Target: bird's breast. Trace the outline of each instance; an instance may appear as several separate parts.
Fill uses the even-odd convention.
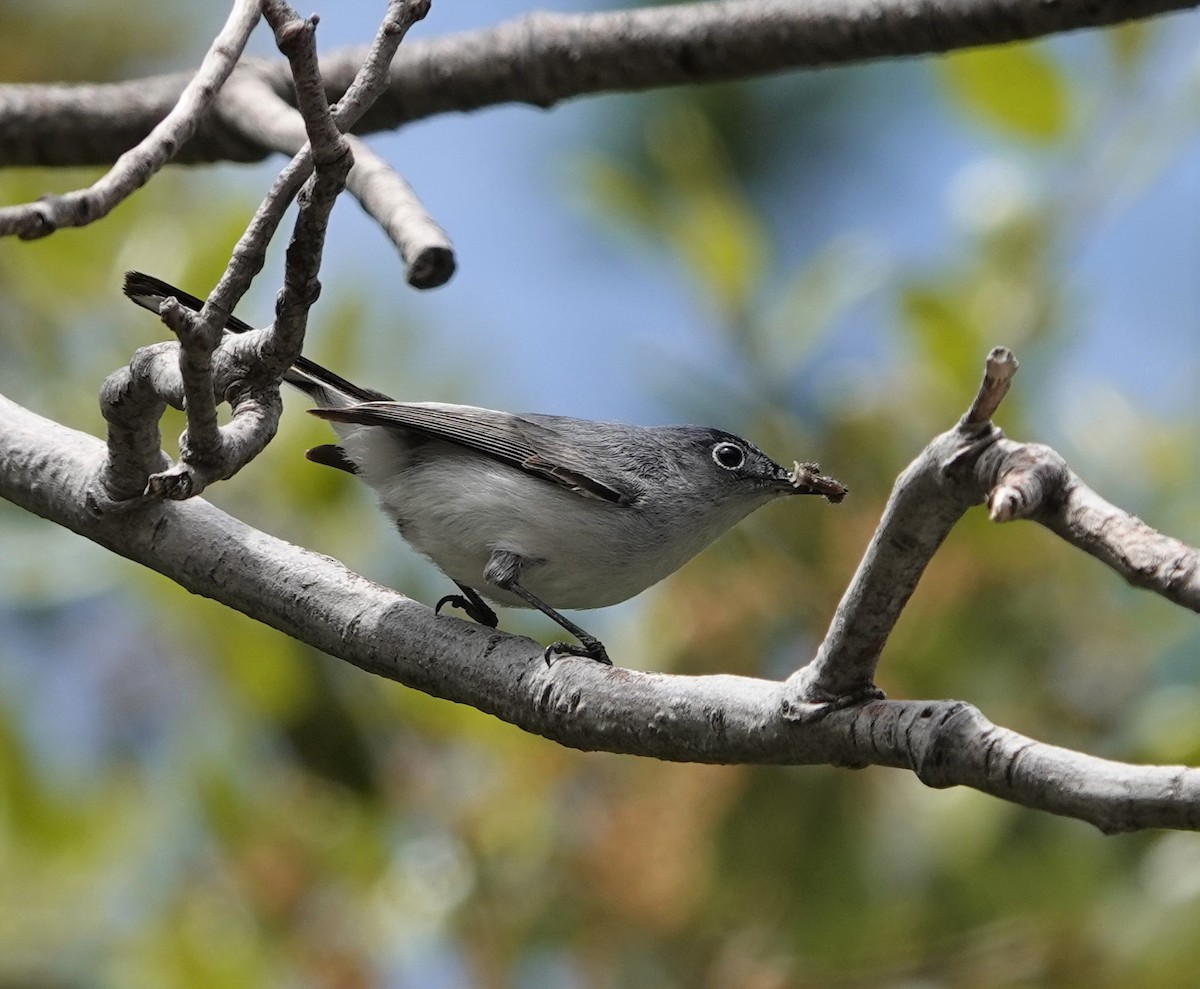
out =
[[[514,552],[526,561],[519,578],[521,585],[553,607],[568,609],[602,608],[628,599],[668,576],[729,526],[675,499],[673,504],[640,503],[627,507],[584,496],[483,455],[448,444],[435,442],[406,457],[402,451],[392,460],[393,472],[362,476],[378,493],[381,504],[407,541],[453,579],[473,587],[501,605],[525,607],[524,601],[483,581],[483,570],[495,550]]]
[[[468,464],[438,458],[403,471],[380,495],[385,508],[397,523],[405,539],[451,577],[508,606],[522,606],[521,599],[484,583],[481,575],[491,554],[498,549],[516,553],[526,561],[519,579],[524,587],[555,608],[584,609],[608,606],[628,599],[665,577],[696,551],[673,540],[636,506],[620,506],[580,495],[487,458],[467,457]]]

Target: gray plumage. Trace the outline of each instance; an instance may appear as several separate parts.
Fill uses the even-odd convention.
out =
[[[496,617],[477,595],[507,606],[540,608],[583,641],[584,648],[557,642],[547,652],[572,652],[607,661],[602,645],[554,610],[605,607],[630,598],[665,577],[755,509],[782,495],[814,492],[838,501],[846,490],[831,479],[782,467],[749,441],[717,429],[694,426],[647,427],[540,414],[515,414],[452,404],[394,402],[381,393],[360,387],[302,357],[284,378],[320,406],[311,412],[329,421],[341,444],[310,450],[310,459],[354,472],[376,492],[381,505],[405,539],[458,584],[464,595],[444,599],[491,626]],[[200,300],[150,276],[129,272],[124,291],[134,302],[156,312],[167,296],[198,310]],[[236,333],[250,327],[233,318],[227,328]]]

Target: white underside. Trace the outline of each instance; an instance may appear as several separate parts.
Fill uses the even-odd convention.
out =
[[[399,435],[381,427],[332,423],[351,459],[360,465],[360,477],[377,492],[382,507],[408,542],[451,578],[472,587],[501,606],[528,607],[522,599],[485,581],[483,571],[495,550],[511,551],[527,561],[520,574],[521,585],[554,608],[595,609],[624,601],[669,575],[757,505],[708,508],[703,518],[677,519],[686,506],[643,505],[624,507],[585,497],[457,445],[430,440],[410,455]],[[664,540],[660,516],[665,507],[676,520],[669,528],[677,537]]]

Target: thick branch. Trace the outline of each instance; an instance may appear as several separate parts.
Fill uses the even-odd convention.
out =
[[[52,423],[0,396],[0,496],[157,571],[191,591],[212,598],[360,668],[436,696],[470,705],[567,746],[694,762],[865,765],[909,768],[931,786],[966,785],[1024,805],[1078,818],[1109,832],[1154,827],[1200,829],[1200,770],[1180,767],[1137,767],[1083,755],[1034,741],[991,724],[974,708],[959,702],[872,701],[801,721],[791,716],[786,684],[733,676],[684,677],[642,673],[569,658],[546,668],[539,645],[527,639],[433,613],[431,609],[358,576],[335,561],[291,545],[246,526],[202,501],[148,503],[127,513],[97,515],[86,510],[85,496],[104,458],[104,445],[93,438]]]
[[[580,15],[534,14],[488,29],[407,44],[391,68],[387,93],[361,120],[358,133],[389,130],[411,120],[509,103],[549,106],[573,96],[752,77],[786,70],[942,52],[1107,25],[1195,7],[1195,0],[808,0],[729,0]],[[36,164],[52,165],[107,164],[142,138],[169,112],[190,77],[177,74],[109,85],[0,87],[0,167]],[[178,157],[179,161],[255,161],[272,152],[209,115]],[[327,56],[321,64],[331,100],[343,96],[363,59],[362,49],[346,49]],[[291,100],[286,64],[275,62],[258,65],[279,97]]]

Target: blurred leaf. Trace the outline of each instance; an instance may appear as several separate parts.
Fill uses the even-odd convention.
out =
[[[668,245],[701,293],[728,321],[741,322],[761,281],[770,254],[766,227],[731,176],[716,130],[696,107],[677,104],[647,122],[645,142],[655,175],[644,177],[625,165],[599,157],[584,158],[581,168],[586,195],[585,204],[607,224]]]
[[[1042,47],[1024,43],[1019,43],[952,53],[940,61],[943,77],[951,94],[972,119],[985,123],[1011,136],[1042,143],[1054,141],[1065,133],[1069,120],[1069,95],[1067,81]]]
[[[788,277],[780,299],[767,309],[757,329],[765,341],[764,351],[772,356],[774,370],[793,374],[813,350],[851,308],[879,289],[885,275],[883,259],[875,245],[861,237],[847,235],[835,239],[811,255]]]
[[[687,263],[698,285],[706,291],[720,310],[732,317],[739,317],[748,305],[761,280],[767,250],[765,232],[755,215],[731,188],[710,188],[689,198],[681,209],[671,232],[676,251]]]
[[[1176,684],[1153,691],[1138,699],[1126,719],[1125,732],[1139,759],[1158,764],[1181,763],[1194,766],[1200,758],[1200,726],[1197,722],[1196,712],[1200,707],[1200,686]],[[1189,645],[1192,659],[1196,643],[1194,639]]]
[[[645,140],[649,158],[677,191],[702,190],[726,183],[731,173],[720,135],[706,113],[697,104],[683,100],[672,102],[667,109],[651,117],[646,123]]]
[[[0,805],[4,810],[3,824],[6,831],[19,836],[23,840],[39,837],[39,833],[46,823],[49,801],[42,792],[14,720],[8,712],[0,712]]]
[[[617,228],[627,225],[643,235],[650,235],[661,231],[663,220],[660,205],[647,183],[631,169],[616,161],[598,156],[590,156],[580,159],[574,171],[596,215]]]
[[[1154,29],[1150,21],[1131,20],[1108,29],[1103,32],[1114,66],[1122,75],[1129,76],[1136,72],[1145,61],[1145,56],[1154,35]]]
[[[339,695],[321,666],[317,666],[316,689],[310,691],[309,703],[294,713],[286,727],[286,735],[296,754],[297,760],[307,771],[340,784],[365,797],[374,796],[378,789],[372,751],[362,733],[354,712]],[[310,650],[309,660],[320,662],[320,655]],[[285,637],[278,636],[283,642],[289,642]]]
[[[926,284],[915,283],[903,287],[899,297],[901,315],[921,350],[925,362],[937,368],[949,381],[971,381],[980,363],[980,335],[964,300],[945,290]]]
[[[4,67],[4,81],[25,82],[100,82],[124,78],[135,64],[145,68],[147,52],[146,38],[154,38],[153,53],[164,62],[191,44],[193,39],[174,4],[168,8],[106,3],[61,2],[54,4],[8,0],[0,5],[5,30],[0,33],[0,66]],[[39,43],[28,43],[31,38],[39,39]]]
[[[175,634],[181,638],[178,653],[206,658],[210,670],[218,674],[229,699],[275,725],[287,724],[309,706],[317,692],[317,678],[311,662],[311,651],[268,626],[206,599],[197,597],[152,573],[139,573],[139,589],[142,600],[171,611],[176,618]]]

